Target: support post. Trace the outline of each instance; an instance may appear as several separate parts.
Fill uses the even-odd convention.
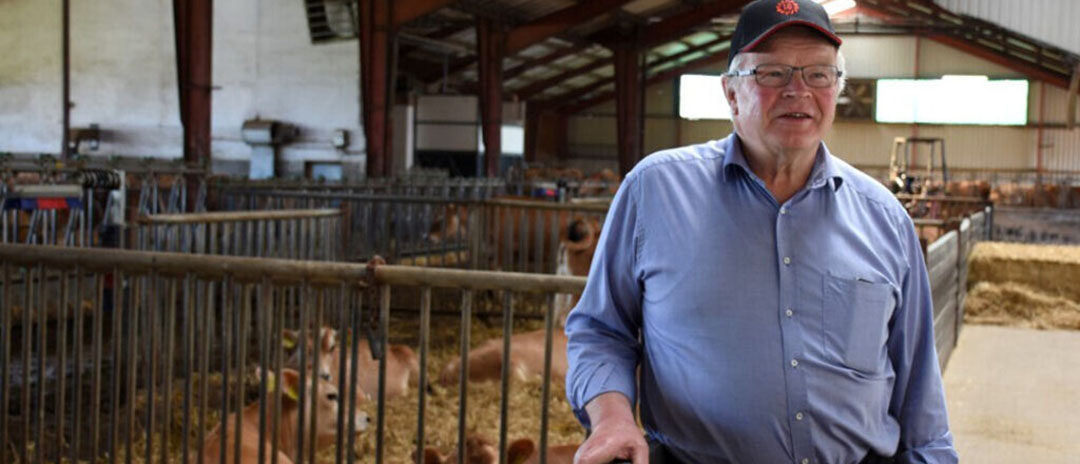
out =
[[[367,146],[366,175],[370,177],[383,177],[391,174],[391,164],[389,159],[391,148],[390,106],[392,102],[393,81],[392,76],[393,17],[394,11],[393,0],[360,0],[360,59],[362,119]]]
[[[502,62],[505,55],[505,32],[501,26],[489,19],[481,18],[477,20],[477,39],[480,88],[479,97],[484,145],[484,172],[487,177],[496,177],[499,173],[499,160],[501,156],[502,94]]]
[[[184,165],[191,171],[184,175],[188,185],[188,206],[194,210],[200,174],[195,173],[210,168],[211,147],[212,55],[213,8],[211,0],[173,0],[174,22],[176,42],[180,113],[184,136]]]

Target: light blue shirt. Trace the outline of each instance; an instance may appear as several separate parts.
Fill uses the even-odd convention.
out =
[[[780,205],[748,165],[735,134],[722,140],[655,153],[642,161],[627,175],[611,205],[581,300],[567,320],[569,369],[566,393],[580,420],[587,425],[584,404],[603,392],[619,391],[635,402],[640,391],[642,420],[649,435],[667,446],[683,461],[701,463],[857,463],[870,451],[905,462],[956,463],[933,336],[931,292],[922,252],[911,220],[893,195],[879,183],[830,154],[822,143],[805,188]],[[640,365],[640,390],[634,376]]]

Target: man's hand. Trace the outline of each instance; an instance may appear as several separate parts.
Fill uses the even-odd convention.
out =
[[[608,464],[617,459],[632,460],[633,464],[648,464],[648,446],[641,431],[636,425],[628,399],[619,392],[606,392],[592,399],[585,407],[592,426],[592,433],[575,454],[574,464]]]

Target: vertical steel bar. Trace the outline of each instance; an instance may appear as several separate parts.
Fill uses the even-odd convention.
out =
[[[117,266],[114,270],[113,306],[112,315],[112,330],[110,335],[112,346],[112,358],[111,362],[112,378],[112,394],[110,400],[111,406],[109,412],[111,419],[109,457],[111,463],[115,464],[119,445],[120,416],[119,412],[120,408],[121,381],[120,381],[122,353],[122,324],[127,306],[125,302],[126,292],[124,275]]]
[[[319,395],[320,374],[322,349],[321,336],[323,324],[323,305],[325,301],[323,291],[305,286],[304,293],[315,292],[315,322],[312,326],[314,348],[311,373],[312,395],[311,402],[311,426],[308,432],[309,453],[308,461],[314,464],[316,447],[316,425],[318,421],[319,408],[317,407]]]
[[[11,325],[11,313],[13,309],[11,302],[13,290],[12,291],[11,266],[9,262],[3,262],[2,289],[2,305],[0,309],[2,336],[0,340],[0,359],[3,363],[4,368],[0,370],[0,403],[3,407],[3,413],[0,417],[0,460],[7,460],[8,427],[9,405],[9,394],[12,389],[10,385],[10,350],[12,334]],[[10,459],[15,460],[14,455]]]
[[[270,323],[269,319],[273,313],[272,298],[269,277],[264,275],[259,286],[258,299],[255,306],[259,311],[257,318],[257,339],[259,358],[259,366],[268,366],[270,343]],[[266,407],[268,394],[267,389],[267,373],[265,368],[261,368],[259,378],[259,413],[257,462],[265,464],[266,452],[265,446],[266,438]]]
[[[355,458],[354,450],[357,424],[355,424],[356,397],[358,381],[358,361],[363,305],[363,290],[358,287],[355,291],[355,300],[350,299],[354,307],[348,314],[349,333],[351,336],[346,338],[349,342],[349,357],[352,366],[345,370],[344,358],[341,365],[342,371],[348,374],[349,380],[348,396],[349,408],[348,423],[347,464],[354,464]]]
[[[75,378],[72,390],[74,415],[73,428],[72,451],[70,459],[77,462],[80,451],[80,438],[82,425],[83,355],[84,344],[82,337],[84,331],[85,315],[83,309],[83,284],[84,276],[82,266],[77,264],[74,270],[76,278],[75,285],[76,304],[78,309],[74,329],[73,345],[74,351]],[[90,306],[91,314],[94,307]],[[2,404],[8,404],[5,400]],[[1,439],[0,442],[7,442]]]
[[[418,389],[417,436],[417,450],[423,450],[425,443],[424,438],[426,397],[424,393],[427,389],[427,366],[429,342],[432,291],[431,287],[424,287],[421,291],[420,336],[420,366]],[[423,464],[423,452],[417,452],[417,464]],[[385,349],[382,354],[385,359],[388,353]]]
[[[385,390],[388,338],[388,328],[390,313],[390,306],[391,290],[390,286],[384,284],[379,287],[380,295],[379,301],[380,305],[379,326],[378,330],[380,349],[378,390],[377,395],[377,419],[376,442],[376,464],[382,464],[384,453],[385,421]]]
[[[305,343],[309,340],[316,340],[315,331],[309,327],[308,312],[308,291],[309,282],[305,279],[299,287],[300,299],[299,315],[300,319],[298,349],[300,354],[299,361],[299,380],[298,411],[297,417],[305,418],[305,403],[307,391],[306,385],[308,380],[306,374],[308,362],[307,358],[308,354]],[[304,459],[304,426],[303,421],[299,421],[296,437],[298,464],[302,463]],[[313,366],[316,360],[311,360]]]
[[[65,412],[67,349],[67,326],[69,321],[67,312],[70,294],[68,274],[64,269],[59,272],[60,294],[60,302],[57,309],[57,332],[58,346],[57,350],[58,364],[57,372],[58,380],[58,387],[56,395],[57,440],[56,445],[56,463],[61,464],[63,457],[63,444],[67,443],[64,424]],[[76,305],[74,313],[75,320],[79,320],[78,309]]]
[[[28,445],[31,441],[31,425],[30,392],[31,376],[30,363],[31,343],[33,332],[33,314],[32,297],[36,291],[33,285],[34,269],[27,266],[26,271],[25,284],[24,303],[22,308],[20,333],[23,342],[22,359],[22,406],[20,410],[20,415],[23,420],[23,441],[19,449],[22,458],[19,462],[29,462]]]
[[[95,294],[93,324],[93,363],[91,404],[92,418],[90,431],[91,437],[91,459],[98,459],[100,441],[101,403],[102,351],[104,300],[105,274],[95,273]]]
[[[183,346],[184,353],[183,370],[185,377],[183,388],[183,414],[181,442],[181,463],[190,463],[189,452],[190,447],[188,442],[190,435],[192,408],[192,384],[194,377],[194,346],[195,304],[196,298],[193,285],[193,275],[189,273],[184,276],[183,285],[183,302],[182,306],[184,335]],[[163,436],[168,434],[168,424],[166,423],[162,430]],[[170,298],[170,304],[174,304],[176,298]],[[201,454],[202,443],[200,441],[198,450]]]
[[[280,288],[278,294],[278,300],[280,304],[275,312],[275,317],[272,321],[271,342],[273,358],[272,362],[272,371],[274,376],[274,383],[276,387],[273,393],[273,412],[271,416],[271,436],[275,438],[271,440],[270,459],[271,464],[278,464],[278,443],[281,408],[281,402],[280,385],[282,385],[281,366],[284,348],[279,338],[284,328],[284,320],[288,294],[285,288]]]
[[[503,316],[503,353],[501,371],[500,408],[499,439],[499,452],[500,454],[499,463],[507,463],[506,454],[508,423],[508,417],[509,397],[508,397],[510,358],[509,354],[511,347],[510,341],[513,327],[514,300],[513,295],[510,291],[505,291],[504,309]]]
[[[146,311],[145,298],[133,298],[131,304],[128,308],[127,331],[125,346],[126,350],[126,364],[127,384],[126,391],[128,402],[127,411],[127,427],[125,439],[126,444],[125,463],[130,464],[133,460],[133,443],[135,439],[135,413],[137,402],[136,386],[137,346],[137,331],[140,309]],[[138,277],[140,297],[147,293],[146,288],[154,284],[152,275]],[[144,304],[140,307],[140,302]]]
[[[538,274],[543,272],[543,267],[545,259],[545,252],[544,227],[546,212],[542,210],[536,210],[536,224],[534,238],[536,244],[535,255],[535,260],[533,268],[533,272]]]
[[[470,347],[473,291],[467,288],[462,294],[460,346],[459,350],[461,357],[459,380],[458,442],[458,463],[465,463],[465,452],[467,421],[468,376],[469,370],[468,353]]]
[[[35,456],[38,462],[43,462],[45,458],[45,449],[43,437],[46,417],[45,408],[46,389],[45,378],[46,361],[48,357],[48,340],[47,336],[49,297],[53,292],[46,292],[45,288],[48,283],[48,275],[43,265],[39,263],[39,280],[37,288],[38,294],[36,309],[39,320],[37,346],[38,354],[37,391],[38,395],[36,405],[38,410],[36,423],[37,433],[35,451]]]
[[[236,343],[237,347],[236,366],[237,371],[236,404],[237,411],[235,415],[236,445],[234,456],[237,464],[239,464],[241,455],[240,450],[240,445],[242,441],[241,427],[242,411],[244,407],[244,380],[247,370],[248,320],[251,311],[252,289],[252,284],[241,284],[240,288],[234,290],[242,300],[238,306],[239,310],[235,332],[237,333]],[[251,223],[249,229],[254,228],[255,224]]]
[[[231,328],[230,324],[234,313],[233,299],[231,297],[233,283],[230,275],[226,275],[221,283],[220,292],[222,303],[222,309],[219,319],[221,364],[220,365],[222,376],[220,415],[221,436],[223,444],[219,458],[219,464],[226,464],[227,451],[225,446],[230,429],[228,418],[230,400],[229,389],[231,376],[230,351],[232,343]]]
[[[142,332],[146,334],[145,341],[146,354],[144,358],[146,379],[145,384],[147,399],[145,420],[146,424],[146,463],[152,463],[153,457],[157,399],[155,389],[158,353],[156,352],[157,342],[160,338],[157,317],[160,300],[157,293],[158,285],[156,281],[151,284],[149,299],[152,307],[144,307],[145,314],[142,320]],[[163,399],[163,409],[169,409],[169,398],[166,394]],[[162,448],[167,450],[167,436],[163,436]],[[163,430],[168,428],[167,420],[163,425]]]
[[[528,211],[524,208],[520,208],[519,236],[519,249],[518,264],[514,269],[520,272],[527,272],[528,268],[528,262],[531,255],[531,251],[529,246],[528,239],[530,228]]]
[[[205,442],[205,436],[207,420],[208,398],[208,386],[210,347],[213,341],[211,325],[211,319],[215,311],[214,281],[198,282],[198,284],[202,289],[205,301],[199,314],[201,316],[200,343],[201,350],[197,357],[199,361],[199,377],[200,381],[198,435],[197,440],[201,447]],[[201,452],[196,455],[198,464],[204,464],[203,456]]]
[[[345,415],[346,411],[352,412],[354,407],[353,401],[346,392],[352,393],[345,388],[346,356],[339,356],[338,377],[338,387],[340,401],[337,422],[336,439],[335,464],[341,464],[343,457],[344,447]],[[335,328],[342,342],[339,348],[343,354],[347,348],[346,343],[351,338],[347,326],[346,317],[348,313],[345,308],[347,287],[344,281],[339,285],[338,304],[338,323]]]
[[[162,455],[163,462],[167,462],[168,451],[170,447],[170,436],[167,432],[171,425],[173,375],[173,371],[176,364],[175,355],[176,313],[177,291],[178,283],[175,277],[169,279],[168,286],[168,303],[165,308],[163,324],[157,324],[155,331],[163,329],[162,344],[165,348],[161,349],[163,362],[163,399],[165,406],[163,410],[163,422]],[[153,307],[155,312],[161,312],[160,297],[155,293],[161,284],[154,282],[155,300]],[[160,281],[161,275],[155,275],[155,280]]]
[[[540,463],[547,463],[547,451],[549,420],[550,390],[552,363],[553,339],[555,312],[555,299],[554,294],[549,294],[547,298],[546,312],[545,317],[545,339],[544,362],[543,381],[541,397],[541,414],[539,448]]]

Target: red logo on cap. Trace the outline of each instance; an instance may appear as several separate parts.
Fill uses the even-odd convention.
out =
[[[799,7],[797,3],[793,0],[781,0],[776,7],[777,12],[781,14],[790,16],[795,14],[799,11]]]

